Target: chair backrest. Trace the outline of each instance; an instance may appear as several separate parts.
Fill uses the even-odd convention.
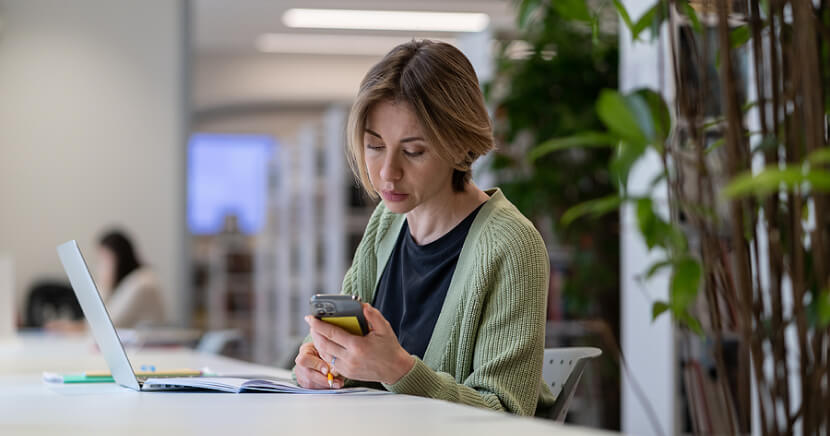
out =
[[[556,397],[556,400],[551,412],[551,418],[563,423],[570,403],[587,361],[603,354],[600,349],[592,347],[568,347],[564,348],[552,348],[544,350],[543,379]]]
[[[216,330],[208,331],[203,334],[196,347],[197,351],[213,354],[222,354],[225,349],[230,345],[243,339],[244,337],[242,333],[239,329],[226,329],[222,330]]]
[[[66,282],[48,281],[38,281],[32,286],[28,295],[25,310],[25,319],[27,327],[42,327],[49,321],[57,319],[68,319],[77,320],[83,318],[83,313],[79,303],[72,289]]]

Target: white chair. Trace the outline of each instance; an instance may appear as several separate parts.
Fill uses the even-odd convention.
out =
[[[556,397],[555,403],[552,408],[550,418],[563,423],[577,385],[583,373],[585,365],[590,359],[598,357],[603,353],[600,349],[592,347],[567,347],[565,348],[552,348],[544,350],[543,379]]]

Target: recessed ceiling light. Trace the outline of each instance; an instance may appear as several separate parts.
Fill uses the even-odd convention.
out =
[[[329,9],[307,9],[295,8],[286,10],[282,17],[283,22],[287,27],[298,28],[357,29],[374,30],[436,31],[441,32],[479,32],[485,30],[489,24],[489,15],[482,13],[436,12]]]
[[[269,53],[325,54],[330,55],[351,55],[382,56],[389,52],[393,47],[411,40],[411,38],[390,36],[346,35],[328,34],[301,34],[267,33],[259,36],[256,41],[256,46],[259,51]],[[446,38],[429,38],[449,43],[455,45],[455,40]]]

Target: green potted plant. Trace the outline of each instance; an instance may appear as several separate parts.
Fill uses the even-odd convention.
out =
[[[636,40],[667,22],[672,46],[671,70],[679,84],[676,99],[668,105],[657,91],[641,90],[625,93],[610,88],[601,92],[595,110],[605,127],[547,141],[527,151],[533,159],[576,146],[607,146],[613,153],[609,163],[617,189],[613,194],[581,204],[564,215],[567,220],[602,215],[626,203],[635,208],[639,230],[649,248],[659,248],[665,257],[643,272],[645,278],[662,269],[671,270],[669,299],[653,303],[653,317],[670,314],[685,334],[712,338],[720,405],[737,412],[725,412],[725,432],[733,434],[749,431],[750,386],[729,387],[722,344],[727,330],[734,329],[738,345],[738,363],[747,378],[751,370],[762,434],[823,434],[830,431],[830,271],[827,254],[830,249],[830,153],[827,136],[827,115],[830,111],[830,4],[825,1],[778,0],[718,1],[659,0],[641,18],[631,18],[621,3],[613,0],[620,17]],[[626,181],[633,164],[651,152],[658,154],[663,165],[650,193],[633,195],[626,190]],[[654,207],[658,189],[667,189],[670,215],[666,218]],[[747,102],[744,84],[750,84],[758,98]],[[799,356],[791,376],[788,356]],[[743,66],[748,58],[756,66],[751,72]]]
[[[491,170],[506,195],[523,213],[534,221],[545,239],[551,255],[553,282],[548,314],[551,320],[603,320],[616,337],[619,324],[619,233],[617,216],[609,215],[599,218],[599,222],[576,221],[567,230],[560,219],[568,209],[587,200],[612,194],[616,189],[607,164],[613,153],[607,148],[583,149],[562,149],[531,160],[528,155],[529,148],[549,140],[582,131],[600,129],[602,124],[594,109],[594,103],[601,89],[615,86],[617,82],[618,46],[615,31],[601,32],[582,21],[573,21],[569,10],[556,7],[560,3],[536,1],[518,2],[518,34],[500,35],[494,79],[485,85],[485,94],[494,110],[495,130],[498,146],[491,162]],[[604,419],[601,424],[608,428],[619,428],[619,370],[612,364],[603,360],[602,385]]]

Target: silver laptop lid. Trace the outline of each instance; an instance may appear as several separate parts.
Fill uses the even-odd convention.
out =
[[[96,341],[108,365],[116,383],[135,390],[140,390],[139,384],[131,365],[118,336],[76,241],[72,240],[57,247],[59,257],[69,279]]]

